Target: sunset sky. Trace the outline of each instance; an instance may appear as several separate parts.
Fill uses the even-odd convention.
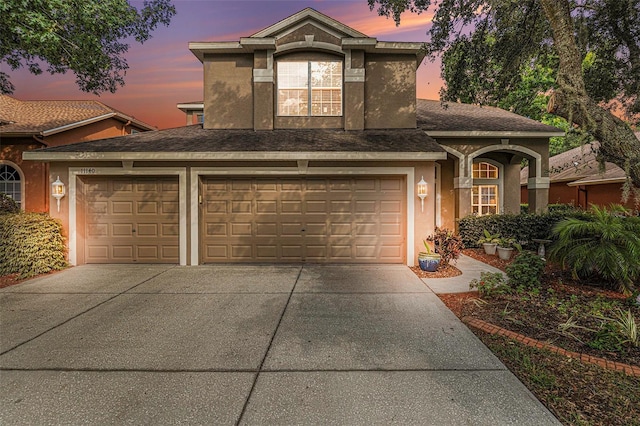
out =
[[[76,87],[74,74],[32,76],[25,68],[16,71],[2,70],[9,73],[16,89],[13,96],[21,100],[68,99],[97,99],[112,107],[161,129],[185,125],[185,116],[175,105],[182,102],[203,100],[202,65],[188,49],[188,43],[192,41],[237,41],[277,22],[307,7],[311,7],[363,33],[382,41],[406,41],[421,42],[426,40],[426,32],[430,24],[431,16],[405,13],[400,26],[396,27],[393,20],[378,16],[376,11],[370,11],[366,0],[264,1],[174,0],[177,11],[169,27],[162,26],[154,31],[152,39],[143,44],[132,43],[126,57],[130,67],[125,78],[126,84],[114,94],[106,93],[98,97],[81,91]],[[442,82],[440,76],[439,63],[424,61],[418,72],[417,94],[419,98],[437,99]],[[135,7],[142,8],[142,1],[130,1]]]

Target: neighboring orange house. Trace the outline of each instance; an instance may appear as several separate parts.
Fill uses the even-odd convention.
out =
[[[60,101],[56,100],[40,101],[22,101],[6,95],[0,95],[0,192],[8,194],[26,211],[49,212],[50,188],[49,168],[48,164],[36,161],[26,161],[21,158],[23,152],[37,149],[93,140],[126,135],[133,133],[156,130],[156,128],[118,111],[98,101],[82,100]]]
[[[579,208],[588,209],[591,204],[602,206],[607,206],[611,204],[622,204],[629,209],[635,210],[634,201],[632,196],[625,204],[622,200],[622,189],[625,178],[625,172],[615,164],[607,162],[602,172],[596,157],[596,152],[599,146],[598,141],[588,145],[579,147],[549,158],[549,165],[550,186],[549,191],[549,204],[569,204]],[[521,203],[528,203],[528,192],[527,188],[528,166],[521,171]],[[636,138],[640,139],[640,132],[635,132]]]

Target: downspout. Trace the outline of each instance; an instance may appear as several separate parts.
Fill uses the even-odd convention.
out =
[[[131,120],[127,121],[124,125],[122,130],[122,134],[123,136],[127,134],[126,131],[126,127],[131,124]]]
[[[587,210],[588,202],[588,193],[586,187],[587,186],[579,186],[578,188],[579,194],[580,192],[584,193],[584,206],[579,206],[583,208],[583,210]]]

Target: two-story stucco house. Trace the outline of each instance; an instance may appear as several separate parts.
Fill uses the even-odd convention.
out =
[[[25,158],[51,162],[51,181],[59,177],[69,188],[59,211],[51,209],[68,230],[69,254],[72,264],[107,262],[166,262],[187,265],[221,262],[415,263],[424,238],[438,225],[454,228],[457,219],[472,213],[519,212],[520,195],[520,162],[523,157],[530,159],[529,198],[532,209],[545,209],[548,189],[548,137],[562,135],[558,129],[497,109],[416,99],[416,72],[423,58],[421,43],[378,41],[312,9],[306,9],[248,37],[232,42],[193,42],[188,47],[204,66],[204,114],[201,123],[186,127],[26,152]],[[418,198],[418,183],[426,181],[426,197]]]

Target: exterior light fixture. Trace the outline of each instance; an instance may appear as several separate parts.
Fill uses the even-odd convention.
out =
[[[59,213],[60,209],[60,200],[64,197],[66,193],[66,189],[64,183],[60,181],[59,176],[58,176],[56,182],[55,180],[52,184],[52,195],[57,201],[57,210]]]
[[[424,211],[424,200],[427,195],[427,184],[424,180],[424,179],[423,175],[421,179],[418,183],[417,186],[417,195],[421,200],[421,207],[423,213]]]

